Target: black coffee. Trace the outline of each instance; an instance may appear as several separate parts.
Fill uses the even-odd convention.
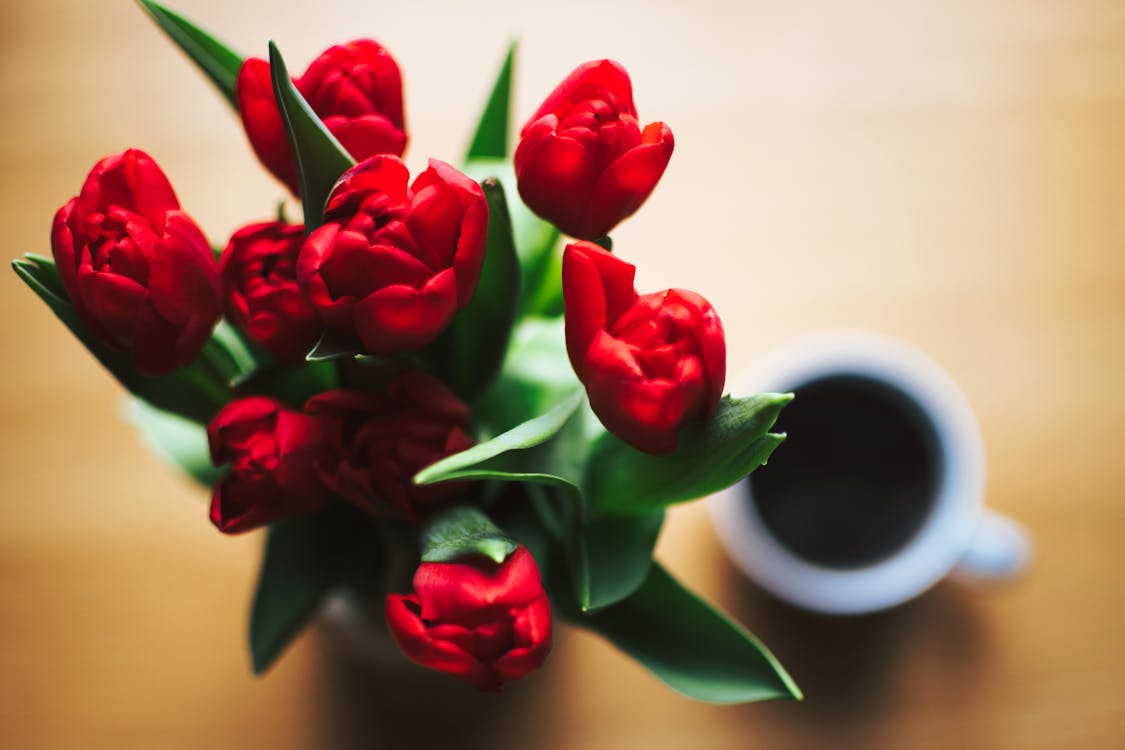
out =
[[[895,388],[866,377],[843,375],[814,380],[797,389],[795,399],[783,410],[774,431],[788,432],[788,438],[750,479],[754,501],[767,528],[791,552],[815,564],[836,568],[855,568],[880,561],[901,549],[921,527],[938,492],[942,466],[936,433],[930,420],[909,398]]]

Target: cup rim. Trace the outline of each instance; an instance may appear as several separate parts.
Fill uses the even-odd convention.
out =
[[[913,400],[932,423],[941,456],[941,479],[935,500],[920,529],[898,552],[880,561],[856,568],[840,569],[817,565],[792,553],[770,534],[751,499],[749,482],[742,481],[710,497],[707,502],[716,532],[734,562],[753,580],[782,599],[804,608],[834,614],[855,614],[885,609],[915,597],[947,575],[964,555],[983,515],[985,460],[981,432],[968,401],[951,377],[936,363],[913,347],[885,335],[859,330],[829,330],[802,337],[768,354],[738,382],[744,392],[789,390],[827,375],[854,375],[885,383]]]

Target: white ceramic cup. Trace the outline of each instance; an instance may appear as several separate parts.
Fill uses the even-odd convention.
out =
[[[929,506],[921,525],[889,555],[859,567],[825,567],[795,554],[768,529],[753,498],[751,481],[743,481],[709,498],[708,504],[717,533],[733,561],[754,581],[777,596],[801,608],[833,614],[858,614],[887,608],[909,600],[951,573],[970,579],[1008,578],[1023,568],[1031,555],[1028,536],[1016,522],[984,508],[985,460],[980,430],[965,397],[948,375],[927,357],[899,341],[865,331],[823,332],[792,343],[764,358],[742,383],[746,392],[799,392],[801,386],[830,377],[856,377],[882,385],[908,399],[932,426],[938,476],[931,496],[918,499]]]

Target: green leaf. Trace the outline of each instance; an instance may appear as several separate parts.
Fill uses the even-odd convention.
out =
[[[559,230],[530,211],[519,197],[513,166],[510,161],[494,158],[474,158],[465,163],[464,172],[478,181],[493,176],[500,181],[505,192],[521,274],[521,299],[519,313],[521,318],[530,315],[542,315],[553,316],[561,314],[561,277],[555,265],[561,268],[561,253],[554,252],[561,236]]]
[[[769,433],[781,409],[792,399],[792,395],[766,393],[739,399],[724,397],[711,419],[706,423],[689,427],[680,433],[678,450],[669,455],[656,457],[640,452],[607,432],[597,439],[592,447],[583,489],[591,509],[599,514],[643,513],[714,493],[739,481],[768,459],[774,448],[784,440],[784,435]]]
[[[137,398],[129,398],[125,406],[126,419],[136,427],[145,441],[156,454],[204,486],[213,487],[226,473],[226,469],[214,466],[211,460],[206,429],[199,423],[156,408]]]
[[[238,330],[225,319],[221,319],[214,329],[207,345],[215,351],[217,357],[221,357],[224,361],[224,368],[229,370],[228,380],[232,385],[243,380],[262,367],[262,362]]]
[[[664,510],[658,510],[644,515],[595,517],[581,521],[576,531],[576,539],[579,549],[575,560],[574,583],[579,607],[585,612],[601,609],[621,601],[635,592],[645,581],[653,564],[652,554],[664,520]]]
[[[580,611],[587,612],[613,605],[634,593],[644,582],[652,565],[652,554],[664,520],[664,510],[657,510],[644,515],[612,516],[589,515],[586,501],[580,490],[564,493],[553,487],[543,487],[539,492],[532,492],[532,503],[544,528],[551,532],[565,556],[570,577],[569,591]]]
[[[507,355],[498,377],[473,405],[474,418],[478,431],[486,435],[495,435],[547,411],[581,387],[570,365],[565,348],[563,320],[531,317],[519,323],[513,331]]]
[[[224,319],[220,319],[198,357],[214,376],[228,386],[232,387],[248,378],[261,366],[257,357],[238,331]]]
[[[470,506],[458,506],[441,513],[429,520],[422,530],[421,558],[423,562],[450,562],[476,556],[485,556],[499,564],[504,562],[517,547],[517,543],[502,532],[480,509]]]
[[[582,475],[593,417],[581,388],[576,389],[569,398],[544,415],[532,419],[495,438],[443,460],[420,472],[414,480],[420,484],[457,479],[484,479],[540,485],[552,489],[539,504],[541,515],[550,515],[550,526],[562,529],[558,541],[565,550],[578,606],[585,611],[611,605],[632,594],[644,581],[652,562],[652,553],[664,519],[663,510],[625,516],[599,516],[588,513],[588,502],[575,478]]]
[[[503,362],[511,334],[519,298],[520,275],[503,188],[495,179],[487,178],[482,183],[489,210],[486,253],[479,280],[470,303],[456,315],[448,329],[425,352],[433,370],[444,375],[448,384],[466,401],[472,401],[494,380]]]
[[[213,36],[185,17],[151,0],[139,0],[141,5],[162,29],[216,86],[234,108],[238,108],[235,90],[237,76],[243,62],[243,58]]]
[[[564,312],[562,286],[562,253],[554,250],[560,236],[556,230],[545,251],[539,256],[540,262],[537,267],[529,270],[533,292],[525,296],[522,310],[524,314],[551,317],[561,317]]]
[[[731,704],[773,699],[802,699],[801,691],[775,657],[752,634],[681,586],[660,565],[654,565],[643,586],[625,601],[592,615],[572,617],[576,624],[599,633],[675,690],[690,698],[711,703]]]
[[[509,47],[503,64],[498,74],[465,159],[485,157],[504,158],[508,156],[511,90],[512,74],[516,45],[514,41]]]
[[[249,637],[254,673],[261,674],[272,664],[284,649],[316,615],[326,595],[349,578],[359,561],[377,554],[375,538],[369,520],[360,512],[341,502],[326,507],[312,514],[287,518],[272,525],[269,530],[260,575],[251,610]]]
[[[296,166],[306,232],[311,232],[323,223],[323,211],[332,188],[341,175],[356,163],[346,150],[328,130],[292,82],[283,59],[275,43],[271,40],[269,44],[270,63],[274,90]]]
[[[450,481],[473,479],[495,479],[503,481],[528,481],[577,490],[576,483],[565,475],[572,473],[572,468],[552,459],[548,443],[558,436],[572,419],[585,396],[584,390],[578,389],[546,413],[525,422],[491,439],[443,459],[419,472],[414,479],[415,484],[424,485]],[[561,474],[551,474],[552,467]],[[548,450],[536,450],[543,447]]]
[[[526,547],[536,561],[545,585],[549,584],[551,567],[551,539],[550,530],[545,528],[533,505],[535,496],[547,490],[543,486],[532,484],[514,484],[509,486],[511,493],[502,501],[492,506],[489,511],[493,519],[502,529],[507,536]]]
[[[32,253],[25,253],[23,258],[11,261],[18,275],[34,289],[38,286],[45,292],[65,302],[69,302],[69,298],[54,260],[48,257]],[[20,266],[26,266],[34,278],[34,282],[21,271]],[[37,290],[37,294],[44,295]]]
[[[12,262],[15,272],[51,309],[54,313],[113,376],[129,391],[158,408],[205,424],[230,398],[231,393],[222,373],[216,371],[214,364],[207,356],[202,355],[189,365],[167,374],[158,376],[143,375],[137,372],[128,353],[112,349],[88,328],[69,301],[54,262],[42,256],[29,254]]]

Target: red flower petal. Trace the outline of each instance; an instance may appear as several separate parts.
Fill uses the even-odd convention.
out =
[[[448,325],[456,309],[456,295],[455,278],[450,268],[432,277],[421,289],[403,285],[388,286],[378,289],[356,304],[353,313],[353,324],[366,350],[372,353],[385,353],[418,349],[431,341]]]
[[[596,238],[605,235],[624,219],[634,214],[650,195],[666,169],[674,147],[674,141],[671,131],[662,123],[654,123],[646,127],[642,144],[625,152],[609,165],[598,177],[582,222],[579,236]]]

